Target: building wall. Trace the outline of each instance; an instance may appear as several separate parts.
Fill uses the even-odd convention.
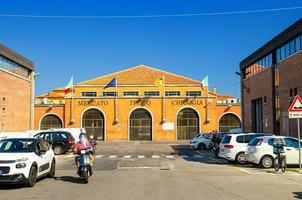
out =
[[[65,109],[64,105],[35,105],[35,115],[34,124],[35,124],[34,128],[37,130],[41,129],[40,128],[40,123],[43,117],[47,116],[48,115],[53,114],[59,116],[62,120],[63,126],[65,127],[64,119],[65,117]]]
[[[259,98],[262,98],[263,106],[262,104],[263,110],[263,132],[273,133],[273,119],[272,86],[273,79],[272,74],[272,68],[268,68],[250,77],[243,80],[244,89],[243,90],[244,94],[243,95],[244,106],[243,110],[244,118],[244,129],[247,133],[252,131],[252,101]],[[266,103],[264,103],[264,97],[266,97]]]
[[[302,51],[299,52],[281,61],[278,66],[279,66],[280,76],[280,99],[281,113],[280,122],[281,128],[281,133],[284,135],[290,135],[296,137],[297,135],[297,120],[295,119],[288,119],[288,109],[290,105],[290,101],[294,99],[289,99],[289,93],[290,89],[297,88],[297,92],[300,97],[302,97],[302,73],[301,69],[302,65]]]
[[[0,132],[22,131],[29,130],[30,128],[31,99],[31,81],[17,76],[4,70],[0,69],[0,107],[1,105],[0,114]]]

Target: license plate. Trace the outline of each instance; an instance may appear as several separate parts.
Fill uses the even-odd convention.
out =
[[[0,171],[0,176],[4,175],[3,174],[3,171],[1,169]]]

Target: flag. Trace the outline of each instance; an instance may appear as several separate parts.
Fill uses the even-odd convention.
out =
[[[164,86],[164,77],[159,77],[161,78],[156,79],[154,83],[156,86],[161,87],[159,86]]]
[[[67,93],[69,93],[73,86],[73,76],[72,76],[69,82],[65,88],[64,92],[66,96]]]
[[[105,89],[111,87],[116,87],[117,85],[117,81],[116,77],[112,79],[103,89]]]
[[[201,87],[209,87],[208,76],[208,75],[205,77],[204,77],[201,83]]]

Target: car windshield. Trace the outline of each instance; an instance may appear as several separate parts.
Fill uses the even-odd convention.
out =
[[[11,140],[4,140],[0,141],[0,153],[25,153],[32,152],[33,150],[34,141],[33,140],[23,139],[15,139]]]

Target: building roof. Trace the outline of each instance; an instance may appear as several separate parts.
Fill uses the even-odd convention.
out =
[[[16,52],[12,50],[0,43],[0,55],[22,66],[30,70],[34,70],[34,63],[21,55]]]
[[[251,65],[256,62],[270,53],[274,50],[278,48],[292,39],[302,33],[302,18],[301,18],[293,24],[279,34],[261,47],[254,52],[250,55],[240,62],[240,69],[243,69]]]
[[[143,65],[139,65],[128,69],[117,72],[107,75],[99,77],[89,80],[78,83],[77,85],[105,85],[109,83],[116,76],[118,85],[154,85],[155,81],[161,77],[164,77],[166,86],[167,85],[187,85],[192,84],[197,85],[201,84],[201,82],[197,80],[192,79],[165,71],[151,67]]]

